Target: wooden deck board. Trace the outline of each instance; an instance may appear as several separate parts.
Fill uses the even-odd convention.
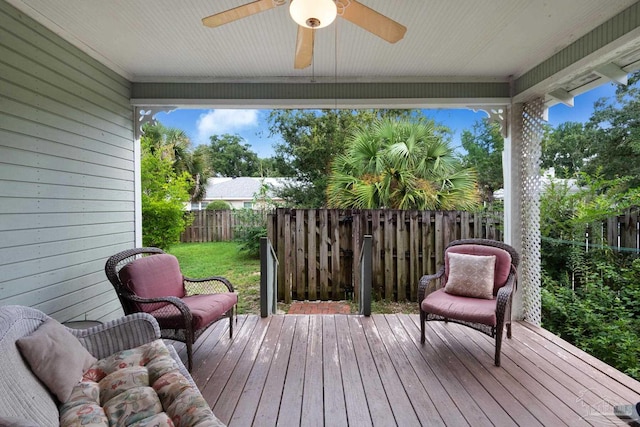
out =
[[[389,403],[387,394],[385,390],[368,343],[364,335],[361,323],[361,319],[355,316],[344,316],[348,324],[348,330],[351,336],[359,369],[372,422],[374,426],[389,426],[395,423],[393,412]],[[350,391],[346,389],[346,394]]]
[[[308,316],[309,320],[309,334],[307,350],[306,363],[304,373],[304,384],[302,402],[301,424],[307,426],[323,426],[325,418],[324,413],[324,389],[325,383],[333,382],[331,378],[324,377],[323,370],[323,354],[322,350],[323,344],[322,321],[322,316]],[[318,414],[319,409],[323,410]]]
[[[382,345],[370,346],[371,355],[375,364],[394,416],[395,420],[399,425],[414,426],[419,426],[420,422],[417,415],[409,394],[405,389],[403,385],[402,378],[399,376],[391,356],[393,349],[397,344],[392,336],[382,333],[386,330],[377,327],[374,323],[374,318],[367,318],[365,317],[360,319],[364,329],[365,336],[368,342],[382,343]],[[391,353],[384,344],[385,339],[387,341],[393,341]]]
[[[267,377],[263,391],[254,420],[255,425],[260,426],[272,426],[276,425],[278,414],[280,407],[287,369],[292,346],[296,322],[298,316],[286,316],[284,322]]]
[[[331,425],[337,427],[348,426],[346,407],[346,401],[341,371],[342,367],[338,344],[335,320],[335,316],[321,316],[322,322],[322,361],[324,384],[324,410],[325,408],[324,420],[331,420]]]
[[[430,402],[438,409],[439,415],[446,425],[461,426],[470,425],[456,405],[439,378],[430,366],[425,362],[418,343],[411,337],[410,332],[415,328],[411,327],[409,332],[402,322],[408,319],[400,319],[396,316],[392,316],[384,318],[388,320],[398,340],[401,349],[406,356],[417,377],[420,381],[426,394],[423,398],[426,406]]]
[[[419,320],[417,315],[395,314],[365,317],[354,315],[283,315],[262,319],[256,316],[240,316],[234,327],[234,339],[228,339],[228,322],[220,322],[198,340],[195,346],[193,376],[207,401],[221,420],[232,426],[304,426],[519,425],[627,425],[612,415],[614,405],[630,404],[640,401],[640,383],[599,361],[542,329],[523,323],[513,324],[513,339],[503,339],[502,367],[493,366],[493,339],[461,325],[427,322],[427,342],[421,346],[419,339]],[[183,345],[175,344],[181,356],[186,359]]]
[[[504,378],[507,384],[500,383],[491,375],[489,370],[482,364],[485,354],[480,354],[478,358],[463,345],[459,345],[455,337],[447,336],[444,331],[438,331],[434,324],[434,329],[443,344],[447,346],[457,359],[453,361],[454,373],[463,378],[467,378],[464,385],[494,425],[514,426],[519,422],[529,426],[541,425],[541,423],[533,417],[508,388],[509,384],[508,378]]]
[[[355,349],[349,333],[348,325],[346,316],[334,316],[337,336],[338,351],[341,369],[347,415],[349,425],[354,425],[368,427],[373,426],[373,422],[368,407],[366,394],[362,377],[355,354]]]
[[[393,331],[390,326],[385,317],[374,317],[376,329],[380,332],[380,339],[384,343],[386,351],[389,357],[389,362],[396,372],[397,378],[402,382],[403,390],[407,396],[420,423],[432,426],[445,425],[438,412],[437,406],[432,402],[421,397],[427,392],[417,376],[409,360],[403,351],[395,351],[400,345],[399,341],[405,338],[406,335],[404,330],[398,331]],[[397,417],[398,423],[402,422]]]
[[[296,316],[296,326],[287,370],[277,423],[279,425],[301,425],[301,411],[304,387],[304,379],[307,351],[306,351],[309,334],[309,320],[311,316]],[[316,378],[316,380],[322,382],[322,378]],[[323,413],[320,407],[318,413]]]
[[[240,391],[242,392],[239,398],[231,419],[228,424],[231,426],[246,426],[252,424],[261,397],[265,389],[265,385],[270,366],[274,356],[284,321],[284,316],[279,316],[272,319],[268,331],[260,345],[260,349],[245,385]],[[217,411],[216,414],[220,416]]]
[[[556,425],[571,424],[580,418],[578,414],[568,405],[558,398],[567,395],[566,389],[560,389],[560,385],[550,376],[546,372],[541,372],[544,382],[537,381],[527,371],[519,368],[503,351],[501,366],[505,369],[489,370],[501,384],[506,384],[506,388],[522,402],[527,402],[527,408],[545,425]],[[489,358],[494,354],[492,345],[479,334],[470,334],[469,338],[476,345],[477,353]],[[560,419],[558,423],[548,424],[542,421],[554,415]],[[519,361],[521,367],[530,361],[523,359]],[[550,388],[546,388],[544,384],[548,384]],[[538,410],[544,414],[539,415]],[[515,344],[515,339],[510,341]],[[531,370],[535,368],[530,365]]]
[[[235,410],[236,405],[244,389],[251,371],[245,367],[252,366],[260,350],[262,343],[267,332],[267,326],[266,322],[258,322],[252,335],[253,339],[249,341],[238,361],[235,370],[238,372],[233,372],[226,384],[221,390],[220,394],[213,409],[218,418],[226,424],[228,424]]]
[[[470,417],[465,414],[469,422],[474,425],[480,424],[485,425],[511,426],[515,425],[508,412],[502,408],[500,404],[491,393],[484,388],[483,384],[479,382],[467,368],[461,363],[460,358],[467,357],[473,357],[463,354],[457,354],[451,347],[446,336],[444,338],[441,332],[435,332],[443,325],[436,321],[431,327],[434,332],[427,334],[427,340],[433,348],[429,350],[429,357],[433,357],[433,353],[439,355],[443,370],[447,371],[449,375],[459,380],[461,388],[469,395],[466,406],[471,406],[469,403],[473,401],[475,406],[464,410],[473,410],[474,414]],[[474,418],[478,420],[478,424],[472,422]]]

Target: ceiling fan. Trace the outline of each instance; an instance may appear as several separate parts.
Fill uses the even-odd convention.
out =
[[[331,24],[338,15],[390,43],[394,43],[402,39],[406,31],[406,27],[370,8],[354,0],[290,0],[290,14],[298,26],[294,67],[299,70],[307,67],[312,64],[315,30]],[[217,27],[286,4],[288,0],[258,0],[209,16],[202,19],[203,24],[208,27]]]

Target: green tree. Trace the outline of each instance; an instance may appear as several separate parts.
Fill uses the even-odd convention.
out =
[[[638,82],[640,78],[640,72],[636,72],[630,77],[628,86],[617,86],[615,99],[600,99],[594,105],[594,111],[586,127],[590,131],[591,145],[590,156],[584,170],[593,176],[598,170],[607,180],[626,176],[631,178],[628,183],[628,188],[640,187],[640,88]]]
[[[567,122],[559,125],[555,128],[548,130],[545,135],[542,142],[541,167],[545,169],[554,168],[556,177],[564,179],[571,178],[583,170],[585,165],[589,158],[592,148],[592,138],[591,131],[581,123],[573,122]]]
[[[196,202],[202,200],[205,194],[206,181],[210,175],[203,157],[199,151],[191,152],[192,145],[188,137],[184,131],[179,129],[166,127],[160,123],[154,124],[146,124],[144,130],[144,135],[149,152],[171,162],[172,167],[176,174],[180,175],[184,172],[188,173],[192,179],[189,191],[191,201]]]
[[[158,150],[153,139],[145,135],[141,139],[141,153],[142,223],[143,245],[148,246],[155,246],[165,249],[178,242],[181,234],[188,224],[189,220],[184,211],[184,204],[190,200],[189,192],[192,182],[190,175],[186,172],[178,173],[174,170],[173,160],[164,154],[163,150]]]
[[[274,157],[270,157],[266,158],[259,158],[259,171],[258,176],[263,177],[280,177],[287,176],[287,174],[280,170],[282,166],[286,170],[290,169],[284,165]]]
[[[210,143],[207,147],[209,165],[214,174],[230,177],[244,177],[259,176],[259,160],[257,154],[250,149],[250,145],[245,143],[243,138],[238,135],[223,134],[222,136],[214,135],[210,137]]]
[[[327,191],[329,206],[337,208],[360,208],[375,209],[379,208],[447,210],[476,208],[478,200],[475,171],[463,167],[448,143],[438,136],[433,122],[422,120],[418,121],[383,119],[370,125],[356,128],[349,136],[347,152],[337,157],[333,164]]]
[[[503,187],[502,153],[504,149],[504,139],[502,136],[499,124],[490,122],[487,120],[481,120],[474,124],[472,130],[464,130],[461,136],[461,144],[467,153],[462,156],[462,162],[465,167],[475,169],[477,174],[478,186],[483,201],[488,202],[493,202],[493,192]]]
[[[283,142],[275,144],[275,168],[284,176],[295,178],[293,184],[286,185],[277,193],[291,206],[315,208],[326,206],[326,189],[333,159],[338,155],[344,153],[346,147],[345,140],[350,130],[357,126],[363,126],[382,117],[420,117],[421,113],[415,110],[356,110],[273,110],[269,116],[271,136],[279,136]],[[437,131],[444,134],[449,130],[439,127]]]
[[[190,168],[186,170],[192,178],[192,186],[189,191],[191,197],[191,201],[194,202],[202,201],[206,195],[206,186],[208,178],[211,177],[211,170],[208,164],[208,155],[205,149],[203,151],[203,146],[199,146],[191,153],[191,159]]]

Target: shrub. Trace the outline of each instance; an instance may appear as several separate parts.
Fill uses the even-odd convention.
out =
[[[191,218],[185,215],[184,206],[189,199],[189,190],[192,181],[190,175],[186,172],[178,173],[174,170],[172,159],[163,155],[163,151],[157,148],[149,136],[144,136],[141,141],[142,155],[141,153],[142,223],[143,244],[147,246],[155,246],[166,250],[171,244],[179,242],[181,232],[186,228]]]
[[[257,259],[260,255],[260,237],[267,237],[267,216],[269,211],[276,207],[276,205],[269,195],[270,187],[265,183],[263,178],[261,182],[260,188],[256,194],[254,194],[253,204],[258,207],[258,210],[250,209],[244,209],[237,211],[236,215],[237,225],[235,228],[235,237],[239,244],[239,251]]]
[[[552,185],[543,195],[541,200],[542,266],[542,323],[545,328],[585,351],[631,376],[640,379],[640,338],[637,333],[640,328],[640,310],[637,303],[640,296],[640,260],[635,253],[626,253],[607,246],[607,242],[601,234],[599,224],[631,207],[637,198],[638,189],[633,189],[623,194],[615,192],[620,180],[609,181],[583,176],[584,188],[576,194],[570,194],[566,186]],[[590,237],[590,244],[588,248],[584,241],[587,231]]]
[[[208,203],[207,207],[206,205],[206,210],[230,210],[231,206],[225,201],[221,200],[215,200],[213,201]]]
[[[180,235],[192,220],[191,216],[185,214],[181,204],[177,204],[169,200],[154,200],[143,196],[142,213],[142,223],[143,245],[156,247],[167,250],[171,245],[180,241]]]
[[[260,237],[267,237],[266,216],[266,212],[262,211],[257,211],[250,209],[237,210],[236,218],[238,224],[235,228],[235,238],[239,245],[239,251],[256,258],[260,256]]]
[[[640,338],[636,332],[640,327],[640,321],[634,314],[637,298],[640,293],[633,285],[619,292],[599,283],[574,290],[568,287],[552,283],[547,276],[543,278],[544,286],[542,290],[542,305],[543,327],[608,364],[633,377],[640,380]]]

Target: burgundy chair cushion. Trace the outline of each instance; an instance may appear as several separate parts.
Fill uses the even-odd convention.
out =
[[[238,297],[236,293],[228,292],[224,293],[208,294],[188,296],[181,299],[189,308],[193,317],[192,321],[194,330],[200,329],[217,320],[237,303]],[[183,328],[185,327],[180,313],[176,307],[171,305],[155,310],[151,313],[157,320],[162,329]]]
[[[488,325],[495,326],[497,322],[496,317],[496,299],[490,299],[472,298],[454,295],[444,292],[444,289],[440,289],[431,293],[422,301],[421,306],[423,311],[452,319],[480,323]]]
[[[134,260],[121,269],[119,273],[120,281],[131,290],[134,294],[143,298],[152,298],[170,296],[181,298],[185,296],[183,277],[176,257],[168,254],[159,254],[144,257]],[[156,304],[140,304],[140,310],[147,312],[152,312],[160,307]]]
[[[493,293],[496,294],[501,287],[505,285],[511,270],[511,255],[505,250],[491,246],[468,244],[464,244],[447,248],[445,256],[445,281],[449,276],[449,271],[448,258],[446,254],[452,252],[465,254],[486,256],[495,255],[496,257],[494,276],[494,288]]]

